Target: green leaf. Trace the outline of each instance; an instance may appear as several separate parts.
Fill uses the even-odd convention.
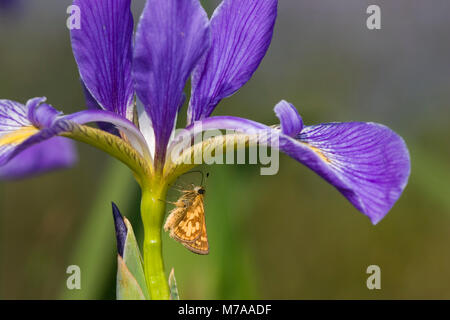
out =
[[[125,243],[123,255],[123,260],[126,265],[128,269],[134,277],[140,287],[146,299],[150,300],[149,292],[147,288],[144,271],[142,257],[140,253],[139,247],[136,240],[131,223],[124,216],[124,221],[128,230],[127,234],[127,238]]]
[[[147,300],[140,286],[135,278],[127,267],[124,260],[118,254],[118,260],[117,283],[116,293],[117,295],[117,300]]]
[[[170,290],[171,300],[180,300],[178,290],[175,276],[174,271],[173,267],[169,276],[169,284]]]

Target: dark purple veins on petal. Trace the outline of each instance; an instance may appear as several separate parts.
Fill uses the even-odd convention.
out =
[[[293,136],[286,134],[298,130],[300,123],[300,117],[295,121],[296,125],[287,125],[287,120],[282,119],[290,114],[294,117],[292,110],[284,103],[285,108],[276,110],[281,119],[282,126],[296,128],[295,130],[282,131],[242,118],[218,116],[208,118],[195,123],[201,124],[204,130],[221,129],[230,129],[244,132],[254,132],[259,130],[262,134],[270,130],[271,134],[279,137],[279,145],[274,146],[297,161],[305,165],[331,184],[349,200],[356,208],[367,216],[373,224],[377,224],[389,211],[401,195],[407,184],[410,173],[410,158],[408,149],[403,139],[388,127],[374,123],[355,122],[339,123],[329,123],[303,127],[300,134]]]
[[[277,0],[224,0],[214,13],[211,22],[212,43],[211,48],[194,70],[192,78],[192,92],[188,115],[188,124],[210,116],[217,105],[221,100],[233,94],[248,82],[259,66],[270,45],[277,14]]]
[[[52,170],[71,167],[76,162],[77,157],[73,142],[65,138],[55,136],[61,132],[56,123],[58,122],[57,117],[60,113],[56,111],[53,107],[44,103],[45,98],[35,98],[28,101],[26,105],[21,104],[10,100],[0,100],[0,150],[0,179],[18,179],[44,173]],[[17,140],[9,140],[7,135],[13,135],[19,133]]]
[[[165,159],[166,148],[173,130],[178,112],[184,101],[184,95],[183,91],[188,78],[198,61],[210,46],[209,18],[198,0],[148,0],[143,13],[137,30],[133,66],[133,74],[136,85],[136,92],[145,109],[150,116],[154,129],[156,145],[155,166],[161,165]]]
[[[133,18],[130,7],[131,0],[74,0],[74,5],[80,6],[81,18],[81,29],[71,29],[71,35],[73,52],[78,65],[81,77],[88,90],[102,108],[116,113],[126,118],[127,108],[132,106],[134,94],[131,75],[132,53]]]

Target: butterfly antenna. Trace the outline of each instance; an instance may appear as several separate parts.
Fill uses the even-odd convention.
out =
[[[201,185],[203,185],[204,179],[204,175],[203,171],[197,170],[192,170],[194,171],[190,171],[183,174],[184,175],[194,173],[200,173],[202,177],[201,181]]]

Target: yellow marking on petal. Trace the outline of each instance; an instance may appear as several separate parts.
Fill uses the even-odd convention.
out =
[[[307,146],[314,152],[323,160],[328,163],[332,163],[330,159],[327,158],[319,148],[314,147],[307,143],[303,142],[301,142]]]
[[[1,137],[0,138],[0,146],[3,145],[13,144],[14,145],[18,145],[26,140],[30,137],[39,132],[39,129],[38,129],[33,126],[26,126],[28,127],[23,127],[13,132],[6,134]]]

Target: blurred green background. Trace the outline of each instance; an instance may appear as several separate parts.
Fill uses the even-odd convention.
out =
[[[450,2],[446,0],[407,0],[387,1],[281,0],[274,38],[268,54],[254,77],[238,94],[222,102],[215,113],[239,116],[270,124],[277,123],[272,107],[283,98],[296,105],[307,124],[335,121],[372,121],[388,125],[405,138],[410,149],[412,161],[412,173],[409,184],[401,198],[384,220],[374,227],[332,187],[306,168],[282,154],[279,173],[274,176],[260,176],[258,166],[215,166],[202,168],[211,175],[207,181],[206,212],[211,255],[198,257],[165,236],[164,245],[167,273],[174,266],[182,298],[191,299],[286,299],[450,299],[450,148],[450,59]],[[142,236],[138,208],[140,191],[125,166],[88,146],[78,144],[80,161],[75,168],[27,180],[0,183],[0,299],[55,299],[70,298],[111,299],[115,297],[116,252],[110,202],[115,201],[121,210],[132,222],[138,237]],[[34,96],[46,96],[51,104],[67,113],[83,109],[84,102],[66,26],[68,0],[21,0],[16,8],[0,11],[0,97],[23,102]],[[76,292],[66,289],[66,267],[73,264],[80,265],[82,274],[82,289]],[[382,11],[382,30],[370,32],[366,27],[368,4],[379,4]],[[366,286],[366,268],[372,264],[381,266],[381,290],[369,291]],[[132,0],[137,20],[145,1]],[[219,1],[203,1],[210,14]],[[187,183],[198,183],[198,176],[188,175],[182,179]]]

